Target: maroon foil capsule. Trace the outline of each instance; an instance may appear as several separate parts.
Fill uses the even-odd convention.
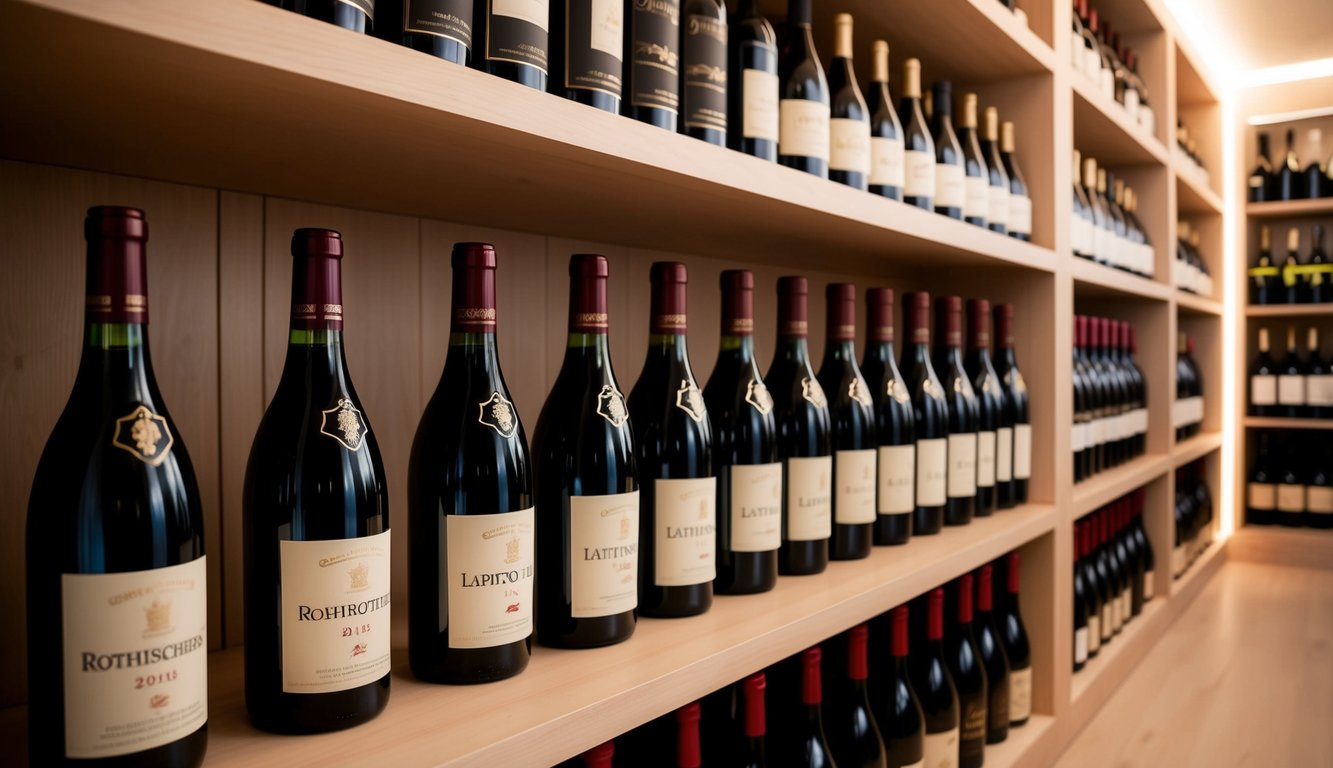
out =
[[[904,294],[904,324],[909,344],[930,344],[930,326],[929,322],[930,304],[930,295],[927,291]]]
[[[569,318],[569,332],[574,333],[594,333],[605,334],[609,328],[607,293],[607,283],[609,276],[609,264],[605,256],[594,254],[573,254],[569,265],[570,287]]]
[[[892,610],[892,643],[891,654],[896,657],[906,657],[909,652],[909,640],[908,636],[909,622],[909,609],[907,605],[901,605]]]
[[[453,246],[451,261],[453,272],[451,333],[494,333],[497,321],[495,285],[495,273],[497,262],[494,246],[488,243],[470,242],[460,242]]]
[[[890,343],[894,341],[894,323],[893,319],[894,305],[894,293],[892,289],[886,288],[871,288],[866,290],[867,314],[867,335],[871,341],[885,343]]]
[[[766,677],[763,672],[758,672],[745,679],[743,687],[744,695],[745,735],[750,738],[762,738],[766,732],[765,701]]]
[[[848,638],[847,676],[851,680],[864,681],[868,679],[868,642],[869,634],[868,625],[862,624],[849,629]]]
[[[1085,316],[1075,316],[1075,346],[1078,348],[1086,348],[1087,344],[1087,336],[1088,318]]]
[[[948,347],[960,347],[962,343],[961,323],[962,305],[961,297],[955,296],[947,296],[936,299],[936,331],[937,341]]]
[[[754,278],[752,272],[745,270],[728,270],[721,274],[720,283],[722,298],[721,320],[722,324],[721,333],[725,336],[752,336],[754,331],[753,302]]]
[[[931,640],[943,640],[943,620],[945,596],[943,588],[937,587],[929,593],[927,611],[927,637]]]
[[[341,278],[342,240],[339,232],[327,229],[297,229],[292,236],[291,250],[294,260],[292,288],[292,328],[308,330],[341,330],[343,326],[343,307],[341,293]]]
[[[801,659],[803,676],[802,695],[803,703],[807,705],[819,705],[822,701],[821,669],[822,650],[818,645],[804,651]]]
[[[144,211],[135,208],[112,206],[99,206],[88,209],[85,220],[85,236],[87,252],[86,271],[86,317],[88,322],[147,324],[148,318],[146,260],[147,225]]]
[[[969,330],[969,341],[971,349],[988,350],[990,346],[990,310],[989,301],[985,299],[972,299],[967,302],[967,311]]]
[[[993,309],[994,329],[997,347],[1001,349],[1009,349],[1014,347],[1014,308],[1012,304],[998,304]]]
[[[855,322],[856,302],[856,285],[848,283],[831,283],[826,288],[826,315],[827,321],[826,338],[831,341],[854,341],[856,330]]]
[[[677,335],[687,333],[687,287],[688,281],[687,270],[684,264],[677,262],[654,262],[650,269],[651,298],[650,303],[650,333],[654,334]]]
[[[778,280],[778,333],[780,337],[793,338],[806,338],[808,331],[807,298],[809,284],[804,276],[784,276]]]

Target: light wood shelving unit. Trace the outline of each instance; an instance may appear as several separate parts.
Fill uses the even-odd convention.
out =
[[[199,471],[210,557],[210,766],[333,760],[346,765],[540,765],[565,759],[1018,548],[1023,554],[1023,607],[1034,658],[1034,718],[986,753],[988,767],[1052,763],[1224,560],[1227,542],[1221,539],[1176,583],[1168,576],[1175,467],[1206,457],[1215,490],[1224,429],[1218,385],[1199,437],[1176,446],[1169,428],[1178,328],[1197,336],[1206,380],[1221,382],[1223,303],[1179,292],[1170,281],[1178,213],[1200,218],[1220,260],[1222,196],[1182,176],[1167,141],[1179,113],[1221,131],[1218,92],[1198,71],[1160,0],[1110,2],[1124,39],[1139,52],[1158,118],[1151,136],[1070,70],[1068,2],[1019,0],[1027,26],[993,0],[844,0],[815,7],[816,44],[828,52],[835,10],[856,16],[858,54],[878,37],[890,41],[895,74],[906,56],[920,56],[926,81],[947,77],[1018,124],[1018,152],[1034,201],[1033,243],[1024,243],[513,84],[248,0],[101,2],[97,0],[0,0],[0,101],[6,105],[5,138],[0,144],[0,243],[17,257],[3,290],[15,365],[0,369],[0,391],[24,406],[12,441],[1,445],[0,509],[18,526],[38,453],[66,395],[79,345],[82,209],[108,201],[145,207],[153,226],[154,342],[159,378]],[[713,292],[719,270],[737,265],[756,270],[758,323],[772,314],[772,278],[795,271],[811,276],[811,342],[816,358],[823,330],[822,285],[834,280],[989,297],[1018,305],[1018,355],[1034,397],[1032,504],[805,578],[786,578],[768,595],[718,599],[705,616],[675,621],[643,620],[626,644],[584,652],[537,648],[528,671],[506,682],[465,688],[422,684],[409,677],[405,656],[405,467],[417,419],[437,380],[447,341],[448,246],[461,239],[490,239],[500,251],[501,358],[529,431],[561,360],[568,254],[596,250],[612,259],[612,355],[623,390],[630,390],[644,354],[648,263],[666,257],[688,263],[695,287],[690,345],[700,382],[710,374],[719,325]],[[239,486],[254,429],[280,370],[287,317],[288,239],[293,226],[339,227],[350,249],[344,265],[349,363],[384,452],[395,524],[395,690],[382,717],[353,731],[299,738],[265,735],[249,727],[242,704]],[[1149,491],[1145,523],[1158,555],[1158,599],[1087,671],[1071,673],[1073,520],[1141,486]],[[1072,315],[1098,312],[1134,322],[1150,391],[1149,454],[1075,486],[1070,461]],[[1069,155],[1074,146],[1110,165],[1141,193],[1144,223],[1157,254],[1155,280],[1075,259],[1069,250]],[[0,667],[0,731],[12,746],[24,744],[24,657],[21,652]],[[22,536],[0,539],[3,605],[22,617]],[[756,334],[761,359],[773,346],[771,327]],[[783,3],[764,0],[769,18],[782,18]]]

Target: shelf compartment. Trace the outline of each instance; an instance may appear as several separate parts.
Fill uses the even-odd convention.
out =
[[[215,0],[192,3],[152,0],[116,8],[91,0],[28,0],[0,5],[0,19],[13,33],[0,48],[0,96],[10,108],[4,154],[13,159],[91,169],[328,204],[740,260],[807,264],[813,255],[836,251],[849,270],[882,271],[890,264],[1008,264],[1052,273],[1056,261],[1050,250],[604,112],[250,0]],[[71,55],[48,56],[56,42]]]
[[[1179,168],[1174,172],[1177,183],[1178,213],[1184,215],[1221,215],[1223,211],[1223,200],[1215,191],[1202,185],[1186,171]],[[1181,166],[1185,162],[1183,157],[1176,159],[1176,165]]]
[[[1246,525],[1238,529],[1228,543],[1229,557],[1237,560],[1272,563],[1312,568],[1333,568],[1333,530],[1276,526],[1264,526]]]
[[[1108,503],[1164,474],[1171,466],[1170,455],[1149,453],[1113,469],[1104,471],[1074,485],[1072,499],[1072,517],[1078,518]]]
[[[1072,257],[1070,269],[1076,283],[1075,292],[1079,298],[1118,298],[1131,297],[1162,301],[1168,300],[1172,292],[1169,286],[1160,281],[1103,265],[1083,258]]]
[[[1028,756],[1051,734],[1056,719],[1052,716],[1033,712],[1026,724],[1018,728],[1010,727],[1006,741],[996,744],[986,744],[984,756],[986,766],[1005,768],[1009,766],[1035,764]]]
[[[1244,421],[1244,427],[1252,429],[1280,429],[1303,430],[1333,430],[1333,419],[1284,418],[1280,417],[1265,417],[1245,416]]]
[[[1107,167],[1115,170],[1117,166],[1151,164],[1166,166],[1169,157],[1161,142],[1131,121],[1121,106],[1097,91],[1096,86],[1081,77],[1070,77],[1073,92],[1074,132],[1075,147],[1081,151],[1084,157],[1096,158],[1099,167]],[[1157,120],[1164,119],[1159,113]]]
[[[1321,198],[1313,200],[1303,200],[1250,203],[1246,205],[1246,215],[1253,218],[1270,219],[1277,219],[1307,216],[1333,215],[1333,198]]]
[[[1172,452],[1173,467],[1180,467],[1218,450],[1223,442],[1223,432],[1213,432],[1201,433],[1175,446]]]
[[[1178,290],[1176,294],[1176,302],[1179,310],[1184,313],[1203,316],[1221,316],[1223,312],[1223,303],[1218,300]]]
[[[1333,316],[1333,303],[1321,304],[1269,305],[1247,305],[1245,311],[1246,317],[1304,317]]]

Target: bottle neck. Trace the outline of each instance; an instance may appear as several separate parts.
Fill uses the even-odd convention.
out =
[[[825,360],[832,360],[845,363],[850,362],[855,362],[854,340],[827,338],[824,352]]]
[[[86,381],[89,388],[102,390],[119,398],[147,401],[151,399],[149,389],[153,377],[149,356],[146,324],[137,323],[108,323],[89,319],[86,328],[84,346],[77,379]]]

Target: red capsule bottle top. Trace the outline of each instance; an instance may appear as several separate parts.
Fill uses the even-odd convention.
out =
[[[1020,556],[1017,550],[1008,554],[1007,581],[1008,592],[1013,595],[1019,594],[1020,578]]]
[[[961,623],[970,623],[973,618],[973,596],[974,580],[971,573],[960,575],[958,582],[958,606],[957,621]]]
[[[869,629],[867,624],[861,624],[849,630],[847,639],[848,647],[848,663],[847,674],[849,679],[856,681],[865,681],[868,677],[868,647]]]
[[[86,317],[88,322],[147,324],[148,318],[146,259],[147,225],[144,211],[135,208],[112,206],[98,206],[88,209],[84,223],[87,259],[86,264]]]
[[[930,325],[929,321],[930,307],[930,294],[925,292],[906,293],[903,298],[904,304],[904,322],[908,343],[929,345],[930,341]]]
[[[452,308],[452,331],[457,332],[469,332],[494,333],[497,321],[495,275],[497,260],[494,246],[487,243],[461,242],[454,245],[451,257],[453,273]]]
[[[702,764],[699,725],[701,708],[698,701],[689,703],[677,710],[676,714],[677,728],[677,768],[700,768]]]
[[[778,333],[780,337],[791,338],[806,338],[808,331],[807,299],[808,291],[808,282],[804,276],[786,276],[778,279]]]
[[[605,256],[594,254],[576,254],[571,257],[569,266],[570,286],[569,319],[569,332],[574,333],[605,333],[609,326],[607,294],[607,283],[609,275],[609,264]]]
[[[993,607],[993,567],[989,563],[982,566],[979,571],[977,581],[977,610],[983,612],[991,612]]]
[[[747,270],[728,270],[721,274],[720,283],[722,298],[721,318],[723,335],[736,336],[753,336],[754,326],[753,302],[754,282],[753,273]]]
[[[341,260],[343,256],[343,244],[340,232],[330,229],[305,228],[295,230],[290,244],[293,260],[292,301],[292,327],[309,330],[342,330],[344,317],[341,290]]]
[[[1014,348],[1014,306],[1010,304],[999,304],[993,308],[994,331],[998,348],[1005,349]]]
[[[822,651],[818,645],[803,652],[801,660],[802,668],[802,700],[804,704],[813,706],[821,704],[822,698],[820,667],[822,656]]]
[[[766,728],[765,694],[766,684],[766,677],[764,673],[760,672],[747,677],[743,684],[745,736],[752,738],[759,738],[765,736]]]
[[[987,350],[990,346],[990,312],[989,301],[985,299],[972,299],[967,302],[967,314],[968,318],[970,346],[972,349]]]
[[[961,322],[962,299],[957,296],[946,296],[936,299],[936,341],[948,347],[960,347],[962,343]]]
[[[654,262],[650,269],[651,298],[650,303],[650,334],[684,334],[687,329],[687,270],[684,264],[677,262]]]
[[[889,288],[871,288],[866,290],[867,314],[867,335],[870,340],[883,343],[894,341],[894,291]]]
[[[856,310],[856,285],[848,283],[832,283],[826,286],[826,338],[831,341],[854,341],[856,332],[855,318]]]
[[[896,657],[906,657],[909,652],[909,605],[900,605],[894,609],[891,616],[892,626],[892,637],[891,654]]]
[[[943,588],[937,588],[929,592],[927,610],[927,637],[931,640],[939,640],[943,638],[943,621],[945,594]]]

